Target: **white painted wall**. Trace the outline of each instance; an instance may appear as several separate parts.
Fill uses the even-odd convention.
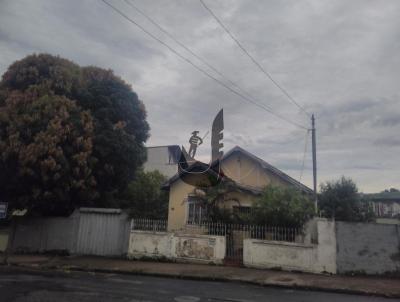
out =
[[[255,239],[244,239],[244,265],[249,267],[262,268],[279,268],[285,270],[297,270],[306,272],[321,273],[325,272],[332,273],[336,273],[336,249],[335,222],[319,218],[315,220],[315,224],[318,244],[313,244],[309,242],[304,244],[284,242],[259,240]]]
[[[170,259],[198,262],[221,263],[225,257],[225,247],[226,245],[224,236],[192,235],[186,235],[163,232],[135,231],[131,232],[128,251],[128,258],[135,259],[146,257],[158,258],[163,257]]]
[[[149,172],[157,170],[166,177],[169,178],[175,175],[178,171],[178,167],[176,163],[170,162],[170,156],[172,156],[169,151],[168,146],[161,146],[157,147],[150,147],[146,148],[147,152],[147,160],[144,164],[144,171]]]
[[[172,252],[172,256],[179,259],[189,259],[202,260],[222,263],[222,261],[225,257],[225,251],[226,245],[225,236],[194,235],[177,235],[177,234],[173,236]]]
[[[156,258],[159,257],[164,257],[171,258],[171,248],[173,233],[159,232],[140,231],[134,230],[136,231],[131,231],[128,250],[128,257],[131,258],[152,257]]]

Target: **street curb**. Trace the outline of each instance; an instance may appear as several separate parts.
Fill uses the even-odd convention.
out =
[[[63,272],[70,271],[75,272],[98,273],[108,274],[131,275],[136,275],[158,277],[164,277],[174,279],[202,281],[216,281],[223,282],[242,283],[266,287],[270,287],[311,291],[325,292],[334,293],[354,295],[373,296],[394,299],[400,298],[400,294],[372,292],[352,289],[334,288],[329,288],[317,286],[301,285],[295,283],[291,284],[286,284],[270,282],[250,280],[246,280],[226,277],[208,276],[198,276],[187,274],[173,274],[148,272],[141,270],[133,270],[129,271],[123,270],[106,269],[98,268],[85,268],[76,266],[60,265],[41,266],[21,264],[11,264],[8,266],[33,270],[36,272],[52,272],[50,271]],[[0,265],[1,268],[7,265]]]

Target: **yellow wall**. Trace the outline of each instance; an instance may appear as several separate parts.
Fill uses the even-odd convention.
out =
[[[171,185],[169,195],[169,202],[168,225],[168,229],[169,231],[182,229],[186,222],[186,214],[187,208],[186,203],[188,195],[193,192],[195,187],[187,184],[179,179]]]
[[[239,153],[235,153],[223,162],[222,169],[227,176],[232,179],[236,182],[240,184],[254,187],[258,188],[262,188],[270,184],[279,185],[288,185],[288,183],[275,176],[275,175],[267,172],[256,162],[250,158]]]
[[[223,162],[222,169],[226,176],[232,179],[236,182],[240,184],[257,188],[262,188],[270,184],[286,186],[290,184],[282,180],[273,174],[266,171],[256,162],[246,156],[237,153],[232,155]],[[194,187],[178,179],[171,185],[169,195],[169,203],[168,226],[168,231],[180,230],[186,225],[187,205],[187,198],[189,194],[193,193]],[[239,199],[241,206],[251,206],[256,198],[255,196],[251,194],[232,192],[229,196]],[[225,204],[225,208],[230,208],[238,203],[230,201]]]

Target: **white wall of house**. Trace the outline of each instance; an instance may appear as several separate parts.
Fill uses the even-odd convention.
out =
[[[174,154],[170,154],[169,146],[158,146],[156,147],[147,147],[147,160],[144,165],[144,171],[149,172],[157,170],[166,177],[169,178],[173,176],[178,172],[178,168],[177,163],[174,162]]]
[[[139,259],[144,257],[159,258],[166,258],[176,260],[183,260],[191,262],[206,262],[220,264],[225,257],[225,247],[226,245],[224,236],[188,235],[182,235],[173,233],[161,232],[139,231],[136,230],[131,232],[128,251],[128,258],[135,259]]]
[[[297,270],[306,272],[321,273],[327,272],[330,273],[336,273],[336,249],[335,222],[319,218],[315,220],[315,224],[317,235],[317,243],[305,242],[307,243],[296,243],[272,241],[253,239],[244,239],[243,247],[244,251],[243,258],[245,266],[259,268],[279,268],[283,270]]]

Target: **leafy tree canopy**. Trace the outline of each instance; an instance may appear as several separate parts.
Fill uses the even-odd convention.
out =
[[[147,172],[139,171],[135,180],[130,183],[121,195],[122,202],[120,207],[129,209],[132,217],[156,219],[166,219],[168,215],[168,208],[169,196],[168,192],[161,190],[161,186],[167,179],[158,171]]]
[[[324,216],[335,218],[336,220],[349,221],[370,221],[374,219],[374,215],[370,203],[359,194],[357,186],[353,180],[342,176],[339,180],[331,181],[321,184],[320,188],[319,207]]]
[[[0,198],[16,208],[45,209],[51,212],[61,212],[77,205],[118,206],[117,197],[134,178],[136,170],[145,160],[145,152],[144,143],[148,137],[149,127],[146,121],[146,112],[143,104],[128,84],[114,75],[112,71],[94,67],[81,67],[68,60],[45,54],[29,56],[12,64],[3,76],[0,85]]]
[[[400,190],[396,188],[389,188],[391,189],[386,189],[380,193],[396,193],[400,192]]]
[[[268,185],[264,190],[260,198],[255,202],[252,217],[253,221],[258,224],[292,227],[302,227],[314,214],[314,205],[310,198],[294,188]]]

